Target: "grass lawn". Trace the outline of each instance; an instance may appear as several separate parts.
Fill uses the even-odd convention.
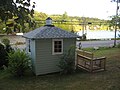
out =
[[[19,78],[13,77],[7,73],[3,71],[0,71],[0,90],[120,90],[120,48],[114,48],[110,49],[106,49],[98,50],[94,51],[95,54],[95,55],[100,56],[106,56],[107,58],[107,64],[106,69],[108,70],[101,72],[93,73],[89,73],[82,70],[77,70],[76,73],[75,73],[71,75],[60,75],[59,73],[46,75],[42,76],[35,76],[31,73],[30,73],[24,77]],[[92,51],[93,53],[93,50],[91,50]]]

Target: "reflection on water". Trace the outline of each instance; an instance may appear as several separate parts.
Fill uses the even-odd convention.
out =
[[[115,32],[114,31],[110,31],[100,30],[95,31],[91,30],[87,30],[86,33],[87,40],[88,39],[109,39],[114,38]],[[116,37],[118,37],[116,38],[120,37],[120,31],[117,31]],[[81,36],[82,36],[82,31],[79,31],[77,34]]]

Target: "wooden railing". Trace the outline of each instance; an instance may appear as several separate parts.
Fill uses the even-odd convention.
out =
[[[78,67],[88,71],[91,72],[93,72],[102,71],[106,69],[106,57],[104,57],[94,58],[94,54],[90,52],[81,50],[77,50],[77,65]]]

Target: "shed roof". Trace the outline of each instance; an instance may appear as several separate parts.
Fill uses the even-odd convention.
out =
[[[63,30],[60,28],[53,26],[49,26],[45,25],[47,26],[43,26],[34,30],[24,34],[23,37],[32,39],[36,39],[49,38],[74,38],[81,37],[73,33]]]

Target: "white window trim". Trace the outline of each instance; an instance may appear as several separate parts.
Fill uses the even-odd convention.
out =
[[[63,54],[63,39],[52,39],[52,55]],[[61,41],[62,43],[62,51],[60,52],[56,52],[58,53],[54,52],[54,41]]]

